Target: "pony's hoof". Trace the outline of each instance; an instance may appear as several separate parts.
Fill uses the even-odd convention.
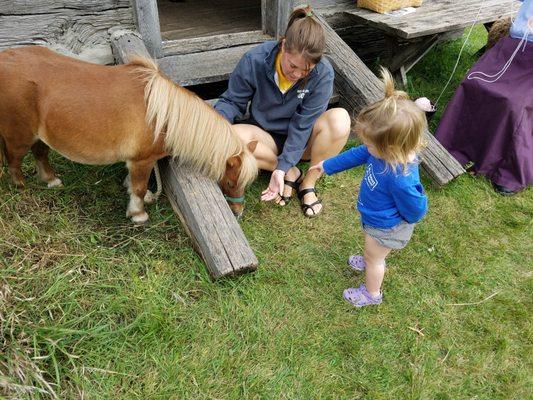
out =
[[[149,190],[148,190],[145,195],[144,198],[144,202],[148,204],[150,204],[154,203],[156,199],[153,193]]]
[[[144,213],[138,214],[131,217],[132,222],[137,225],[142,225],[147,223],[149,218],[147,213],[145,211]]]
[[[62,187],[63,185],[62,181],[58,178],[55,178],[55,179],[49,182],[48,181],[47,187],[50,188]]]

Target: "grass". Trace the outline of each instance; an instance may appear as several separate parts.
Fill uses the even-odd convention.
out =
[[[241,224],[261,264],[255,273],[213,283],[166,199],[150,207],[151,225],[141,228],[131,226],[125,217],[126,199],[121,183],[126,171],[121,166],[95,167],[76,165],[56,155],[52,159],[66,187],[48,191],[33,177],[24,191],[15,190],[4,176],[0,183],[0,391],[6,398],[169,399],[531,399],[531,271],[533,199],[531,188],[511,198],[498,196],[485,179],[465,175],[439,190],[425,180],[431,209],[406,249],[392,254],[384,284],[385,300],[381,307],[355,310],[342,301],[342,289],[361,283],[362,277],[351,273],[345,266],[347,255],[360,251],[363,243],[354,204],[363,170],[358,169],[323,179],[318,187],[326,208],[320,219],[304,219],[295,201],[283,210],[257,200],[268,179],[263,174],[247,193],[248,206]],[[461,44],[460,40],[437,46],[409,75],[409,92],[435,99],[447,80]],[[463,59],[441,103],[446,104],[485,40],[480,27],[464,50]],[[33,162],[25,161],[25,174],[33,174]]]

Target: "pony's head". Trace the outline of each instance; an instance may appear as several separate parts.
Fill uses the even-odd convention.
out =
[[[195,94],[177,85],[160,73],[154,60],[136,57],[130,64],[134,66],[136,71],[146,83],[145,94],[147,126],[152,128],[155,141],[160,134],[164,134],[164,150],[180,164],[187,165],[192,172],[207,176],[218,182],[234,214],[239,217],[244,209],[243,198],[245,187],[256,178],[258,171],[257,163],[253,155],[257,142],[244,144],[231,125],[225,118]]]
[[[251,141],[243,150],[240,154],[231,156],[226,162],[226,167],[225,172],[222,178],[219,182],[220,187],[234,215],[238,218],[242,215],[244,208],[244,193],[246,186],[254,180],[257,174],[257,162],[252,154],[257,146],[257,141]]]

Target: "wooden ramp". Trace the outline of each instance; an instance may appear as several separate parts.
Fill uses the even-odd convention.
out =
[[[245,236],[216,183],[207,178],[193,174],[183,167],[178,167],[176,163],[168,159],[158,163],[162,173],[164,189],[171,204],[183,223],[192,239],[195,247],[203,259],[212,277],[216,279],[224,276],[233,275],[256,269],[258,264],[257,258],[251,249]],[[141,55],[149,57],[146,47],[138,34],[130,31],[115,31],[110,39],[116,60],[120,63],[127,63],[132,55]]]
[[[354,116],[362,107],[383,98],[383,90],[381,82],[329,25],[322,16],[315,14],[321,22],[326,33],[326,53],[335,70],[335,84],[340,96],[340,105],[348,110]],[[444,185],[465,171],[459,163],[430,133],[426,131],[427,146],[423,152],[421,166],[438,185]]]

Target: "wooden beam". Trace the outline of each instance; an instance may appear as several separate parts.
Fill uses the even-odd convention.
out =
[[[150,56],[139,33],[127,30],[117,29],[112,32],[110,40],[114,58],[116,63],[123,64],[130,62],[132,56],[136,55],[146,57],[150,57]]]
[[[161,70],[175,82],[183,86],[189,86],[220,81],[227,80],[237,64],[242,57],[247,51],[256,45],[253,44],[197,53],[187,54],[165,57],[158,60]]]
[[[216,182],[205,177],[193,174],[185,167],[179,165],[169,158],[158,163],[162,172],[163,184],[167,197],[180,218],[191,238],[195,247],[201,256],[214,279],[256,269],[258,264],[257,259],[250,247],[236,219],[230,209]],[[148,55],[148,52],[138,33],[118,30],[112,33],[112,48],[118,63],[127,63],[133,54]]]
[[[335,84],[339,90],[339,94],[341,98],[341,105],[346,108],[351,112],[356,113],[368,104],[376,101],[383,97],[383,89],[380,81],[366,66],[353,51],[337,34],[324,19],[321,15],[315,13],[316,18],[320,21],[324,29],[326,36],[326,55],[332,64],[335,70]]]
[[[232,47],[241,45],[261,43],[268,40],[273,40],[272,36],[264,34],[260,29],[255,31],[251,31],[216,35],[175,40],[168,40],[163,42],[163,56],[166,57],[176,55],[180,55],[203,52]]]
[[[186,168],[180,167],[173,161],[160,162],[165,192],[172,206],[188,230],[195,247],[203,259],[213,278],[237,274],[257,269],[258,263],[257,259],[250,247],[247,240],[216,183],[205,177],[193,175]]]
[[[133,7],[135,18],[136,27],[141,36],[150,55],[155,58],[158,58],[162,56],[162,42],[157,4],[157,0],[132,0]]]
[[[355,115],[366,105],[383,98],[383,87],[380,81],[366,66],[320,15],[316,15],[318,20],[322,23],[326,34],[326,54],[330,60],[335,70],[335,80],[341,99],[341,106],[345,107],[350,113]],[[422,154],[422,167],[438,185],[443,185],[464,172],[464,170],[457,160],[450,155],[430,133],[426,132],[427,147]]]

